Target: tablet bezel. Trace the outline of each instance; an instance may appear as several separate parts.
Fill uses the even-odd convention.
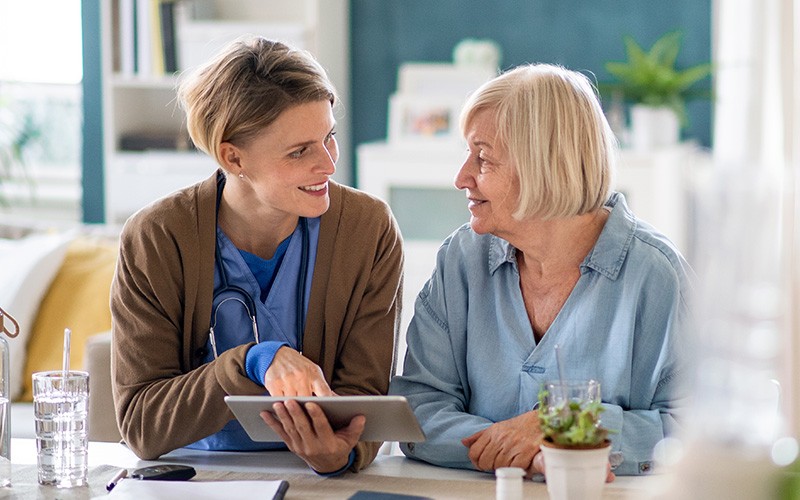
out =
[[[312,402],[319,404],[328,417],[334,430],[346,425],[355,416],[360,414],[366,416],[366,425],[360,441],[407,442],[421,442],[425,440],[424,434],[406,398],[402,396],[349,396],[315,397],[229,396],[224,398],[234,415],[252,440],[259,442],[282,442],[281,438],[261,418],[260,413],[265,410],[275,413],[271,406],[275,403],[295,400],[301,403]]]

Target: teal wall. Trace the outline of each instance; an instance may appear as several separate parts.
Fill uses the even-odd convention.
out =
[[[682,49],[676,63],[680,68],[711,60],[711,0],[682,0],[660,1],[625,0],[351,0],[352,83],[351,112],[354,144],[386,138],[388,97],[395,90],[397,69],[401,63],[408,61],[451,61],[453,47],[464,38],[490,38],[499,43],[503,50],[502,68],[530,62],[559,63],[571,69],[593,72],[601,83],[611,79],[604,69],[604,61],[626,59],[622,36],[629,33],[646,48],[665,32],[680,28],[684,33]],[[686,137],[695,139],[709,147],[711,143],[711,106],[708,101],[689,104],[690,126],[684,133]]]
[[[83,93],[82,174],[82,201],[83,223],[103,223],[105,218],[104,203],[104,173],[102,147],[103,141],[102,112],[102,92],[100,26],[100,5],[98,0],[83,0],[81,4],[82,12],[83,78],[82,83]]]

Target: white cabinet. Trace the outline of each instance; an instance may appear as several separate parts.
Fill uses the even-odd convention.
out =
[[[692,199],[693,187],[702,177],[702,173],[709,169],[712,161],[710,153],[688,144],[682,144],[675,147],[665,148],[647,152],[628,150],[621,150],[618,161],[614,189],[623,193],[630,208],[638,218],[647,222],[669,238],[687,258],[692,250],[692,241],[694,214],[692,208]]]
[[[178,148],[137,151],[126,150],[123,146],[123,138],[142,133],[161,135],[186,138],[183,113],[176,103],[176,75],[133,74],[122,64],[119,32],[124,24],[120,22],[120,11],[126,7],[145,5],[152,0],[101,0],[102,71],[105,193],[106,222],[121,222],[138,209],[164,195],[205,178],[215,170],[216,163],[203,154]],[[175,23],[179,70],[188,67],[181,59],[191,64],[204,60],[231,39],[250,33],[283,40],[310,51],[326,69],[338,92],[342,110],[349,106],[349,4],[344,0],[183,0],[178,8],[204,7],[205,19]],[[338,116],[337,137],[342,145],[337,177],[340,182],[349,182],[350,163],[348,148],[350,133],[345,118]]]

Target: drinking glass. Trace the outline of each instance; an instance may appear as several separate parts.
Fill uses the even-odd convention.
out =
[[[88,384],[89,376],[87,372],[72,371],[50,371],[33,373],[33,388],[38,480],[41,485],[52,485],[63,488],[87,485],[88,461],[87,415],[89,392]]]
[[[589,403],[597,401],[601,401],[601,396],[600,381],[591,380],[559,380],[544,382],[543,389],[546,393],[543,400],[551,414],[555,414],[568,407],[570,403],[576,403],[581,407]]]

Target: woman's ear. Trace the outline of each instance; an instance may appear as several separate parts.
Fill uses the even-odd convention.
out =
[[[241,174],[242,167],[240,160],[240,153],[238,148],[230,142],[221,142],[219,149],[219,155],[223,168],[229,173],[236,175]]]

